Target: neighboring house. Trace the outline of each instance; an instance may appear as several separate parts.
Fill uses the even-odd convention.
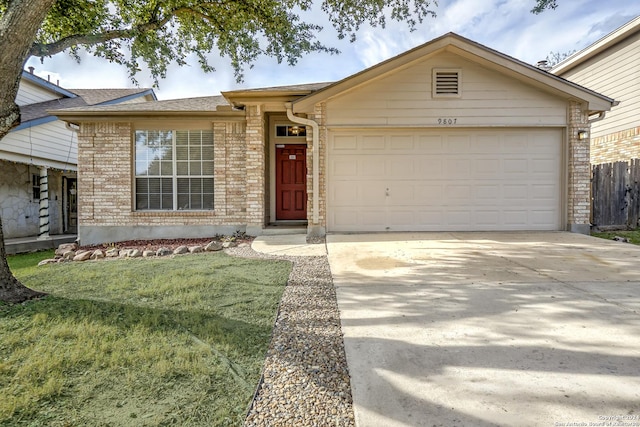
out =
[[[511,230],[566,230],[589,233],[590,201],[589,128],[589,117],[611,109],[614,100],[455,34],[451,33],[335,83],[230,91],[216,97],[161,101],[145,104],[78,108],[55,112],[62,119],[79,126],[79,237],[82,244],[132,239],[207,236],[239,230],[259,236],[272,224],[306,223],[309,236],[335,232]]]
[[[34,75],[30,72],[23,71],[16,100],[21,110],[21,124],[0,140],[0,210],[5,238],[36,236],[44,238],[51,234],[76,233],[77,225],[77,135],[76,130],[49,113],[58,109],[91,105],[102,105],[152,101],[157,100],[151,89],[66,89]]]
[[[557,75],[590,88],[613,98],[620,102],[599,121],[593,120],[591,136],[591,164],[598,164],[640,158],[640,15],[586,48],[574,54],[552,68],[551,72]]]

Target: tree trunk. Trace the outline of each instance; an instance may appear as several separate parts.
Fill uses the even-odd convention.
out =
[[[55,0],[12,0],[0,19],[0,77],[0,132],[0,140],[12,129],[20,123],[20,111],[15,102],[22,71],[27,58],[29,50],[34,42],[37,32]],[[20,283],[13,275],[8,266],[2,229],[2,223],[0,217],[0,300],[12,303],[18,303],[44,295],[43,293],[31,290]]]
[[[41,26],[47,14],[56,0],[11,0],[7,9],[0,19],[0,77],[0,128],[0,140],[12,129],[20,123],[20,111],[15,102],[19,83],[24,64],[29,55],[29,51],[35,40],[37,32]]]
[[[45,293],[39,292],[28,288],[15,278],[11,272],[8,265],[4,241],[4,237],[2,229],[2,221],[0,216],[0,301],[11,303],[19,303],[42,296],[46,295]]]

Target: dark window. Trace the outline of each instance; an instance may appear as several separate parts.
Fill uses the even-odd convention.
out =
[[[36,174],[32,174],[32,191],[33,201],[39,201],[40,199],[40,176]]]
[[[306,127],[298,125],[276,125],[276,137],[302,137],[306,136]]]

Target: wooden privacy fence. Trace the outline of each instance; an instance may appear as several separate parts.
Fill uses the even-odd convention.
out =
[[[601,164],[592,166],[592,224],[601,227],[618,227],[637,228],[640,217],[640,159],[633,159],[626,162],[618,162]]]

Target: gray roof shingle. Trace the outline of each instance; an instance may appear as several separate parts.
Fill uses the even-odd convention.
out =
[[[75,113],[117,113],[167,113],[204,113],[216,111],[219,106],[231,107],[229,101],[222,95],[210,96],[164,100],[141,103],[130,103],[103,105],[69,105],[69,107],[64,109],[64,114]],[[262,88],[242,89],[235,91],[224,92],[231,95],[235,92],[245,93],[249,92],[262,93],[276,92],[309,93],[319,90],[331,84],[330,82],[319,83],[303,84]]]
[[[62,109],[83,107],[95,105],[137,95],[150,91],[150,89],[144,88],[136,89],[68,89],[66,90],[79,96],[76,97],[56,99],[39,103],[20,106],[21,118],[22,123],[50,116],[48,112]]]
[[[125,112],[137,113],[152,112],[206,112],[215,111],[218,106],[228,106],[229,104],[223,96],[210,96],[206,97],[201,97],[177,99],[140,103],[116,104],[100,106],[85,106],[71,107],[64,112]]]
[[[24,105],[20,107],[21,117],[21,122],[25,123],[29,121],[50,116],[46,111],[53,110],[57,110],[66,108],[70,108],[82,106],[86,106],[87,104],[82,97],[78,97],[74,98],[62,98],[44,102],[34,104]]]
[[[146,88],[130,89],[67,89],[83,98],[88,105],[95,105],[127,97],[149,91],[150,89]]]
[[[321,82],[319,83],[298,84],[294,85],[278,86],[261,88],[239,89],[238,92],[304,92],[314,92],[334,83],[332,82]],[[227,92],[237,92],[233,90]]]

